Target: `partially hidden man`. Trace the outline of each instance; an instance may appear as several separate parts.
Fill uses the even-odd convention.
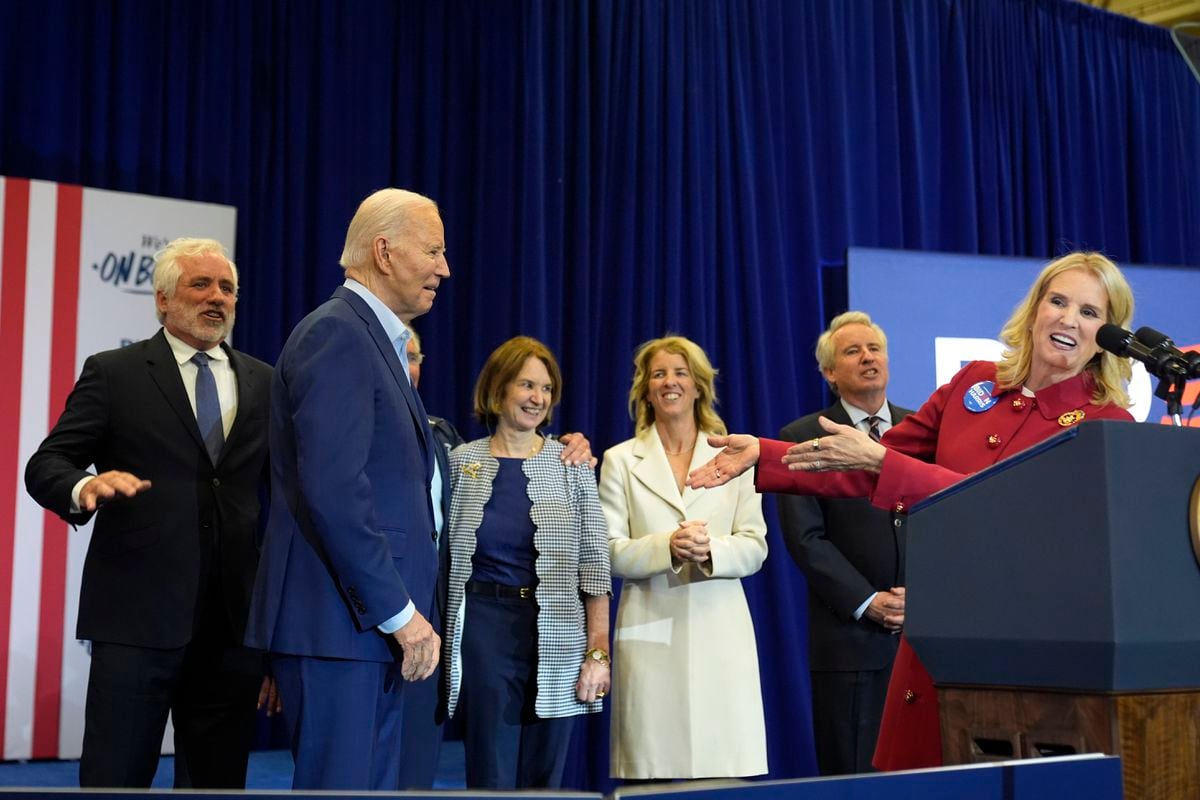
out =
[[[890,675],[904,619],[905,518],[872,506],[866,499],[781,495],[776,499],[785,544],[805,577],[808,589],[809,661],[812,688],[814,733],[819,771],[824,775],[870,772]],[[886,401],[889,370],[886,335],[865,313],[850,310],[834,318],[816,344],[818,367],[838,399],[832,406],[794,421],[782,429],[779,439],[796,443],[823,435],[820,416],[855,427],[876,439],[911,412]]]

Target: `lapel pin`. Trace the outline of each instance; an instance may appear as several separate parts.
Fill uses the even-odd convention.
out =
[[[1068,427],[1081,421],[1085,418],[1085,412],[1079,408],[1062,414],[1058,419],[1058,424],[1063,427]]]

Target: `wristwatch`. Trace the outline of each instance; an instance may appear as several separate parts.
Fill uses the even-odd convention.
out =
[[[600,648],[594,648],[587,651],[584,656],[585,662],[590,661],[599,663],[608,666],[610,661],[608,652]]]

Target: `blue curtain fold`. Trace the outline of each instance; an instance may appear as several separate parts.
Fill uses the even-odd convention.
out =
[[[1198,266],[1200,89],[1165,32],[1066,0],[458,0],[452,2],[280,0],[5,1],[0,29],[0,173],[236,205],[242,286],[238,346],[272,362],[293,325],[337,285],[343,233],[358,201],[375,188],[397,184],[435,197],[446,221],[452,274],[431,314],[417,323],[429,356],[422,385],[427,407],[479,434],[468,418],[474,376],[492,348],[518,332],[542,338],[560,355],[565,377],[561,429],[584,429],[599,452],[632,434],[626,408],[633,348],[645,339],[675,330],[701,343],[719,368],[720,409],[732,429],[768,433],[827,402],[811,349],[828,316],[840,311],[818,274],[853,245],[1048,257],[1075,246],[1103,249],[1120,261]],[[769,499],[771,559],[746,585],[758,632],[772,778],[813,774],[803,582],[782,545]],[[607,788],[607,720],[582,722],[569,782],[580,788]]]

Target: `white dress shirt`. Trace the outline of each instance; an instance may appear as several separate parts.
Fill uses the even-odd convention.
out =
[[[227,353],[218,345],[205,351],[209,357],[209,365],[216,384],[221,411],[223,434],[227,439],[236,417],[238,400],[237,380]],[[193,415],[196,413],[196,383],[198,368],[191,360],[198,350],[184,342],[164,328],[163,332],[178,367]],[[76,483],[72,490],[70,512],[77,513],[82,509],[79,503],[81,490],[96,475],[89,475]]]
[[[878,427],[881,436],[893,426],[890,409],[886,399],[877,412],[871,413],[863,410],[849,403],[844,398],[839,401],[849,416],[853,425],[860,430],[869,434],[870,430],[869,417],[875,416],[880,419]],[[854,611],[854,618],[857,620],[861,618],[877,593],[873,593]]]

